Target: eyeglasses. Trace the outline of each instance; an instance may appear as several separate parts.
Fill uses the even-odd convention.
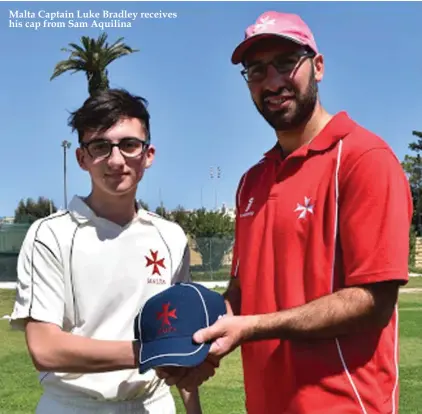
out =
[[[279,74],[290,74],[295,68],[301,60],[301,59],[311,57],[312,59],[315,55],[315,53],[305,49],[298,52],[280,55],[274,58],[272,61],[253,64],[240,71],[245,80],[249,83],[254,82],[258,82],[262,81],[266,78],[268,70],[268,66],[272,64]]]
[[[117,143],[113,143],[106,139],[100,138],[92,140],[87,143],[84,142],[80,143],[81,147],[86,148],[89,154],[92,158],[99,159],[104,159],[109,157],[114,147],[118,147],[122,155],[130,158],[138,156],[149,146],[149,142],[141,140],[137,138],[129,137],[125,137]]]

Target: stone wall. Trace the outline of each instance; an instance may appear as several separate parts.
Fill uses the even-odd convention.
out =
[[[421,237],[417,237],[419,238],[416,238],[416,246],[415,263],[415,267],[422,268],[422,239]]]

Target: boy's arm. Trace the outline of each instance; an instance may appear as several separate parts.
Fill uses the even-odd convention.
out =
[[[62,252],[57,242],[56,236],[45,221],[41,220],[36,222],[29,228],[19,253],[17,269],[18,276],[16,298],[10,322],[12,327],[25,331],[28,350],[37,369],[46,372],[87,372],[91,373],[133,368],[137,368],[138,352],[138,345],[131,341],[112,341],[96,340],[68,333],[63,330],[65,303],[65,284]]]
[[[110,341],[87,338],[62,331],[59,326],[31,319],[26,322],[26,340],[29,353],[37,370],[45,372],[58,372],[95,373],[128,369],[136,369],[138,365],[139,345],[136,341]]]
[[[200,402],[199,391],[197,387],[193,392],[186,391],[188,390],[178,388],[181,397],[185,407],[186,413],[187,414],[202,414],[202,412]]]

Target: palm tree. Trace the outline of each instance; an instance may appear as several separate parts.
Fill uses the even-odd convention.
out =
[[[79,72],[85,72],[88,82],[88,90],[90,95],[100,90],[105,90],[109,88],[109,83],[107,66],[115,60],[123,56],[140,51],[133,49],[123,42],[123,37],[119,38],[116,42],[110,45],[106,42],[107,38],[107,34],[105,32],[96,39],[85,36],[81,36],[81,41],[82,47],[74,43],[69,44],[70,49],[62,47],[61,51],[70,53],[69,58],[57,63],[50,81],[68,71]]]

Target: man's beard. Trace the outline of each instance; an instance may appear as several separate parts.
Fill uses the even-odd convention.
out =
[[[253,102],[258,111],[269,124],[277,131],[287,131],[295,129],[304,124],[311,116],[315,108],[318,98],[318,86],[312,71],[306,91],[303,94],[296,90],[293,86],[280,88],[276,93],[265,92],[261,97],[261,110],[253,100]],[[288,89],[290,93],[294,94],[293,100],[288,107],[275,111],[268,110],[264,99],[267,97],[280,95],[284,89]],[[294,109],[290,108],[294,104]]]

